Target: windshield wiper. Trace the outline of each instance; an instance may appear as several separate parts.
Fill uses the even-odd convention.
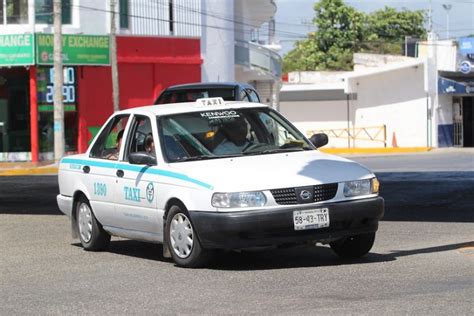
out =
[[[242,153],[242,155],[250,155],[269,154],[277,153],[290,152],[294,152],[308,150],[305,148],[297,147],[293,147],[291,148],[279,148],[263,150],[264,151],[246,152]]]
[[[175,162],[190,161],[195,161],[212,159],[225,158],[234,157],[238,157],[243,155],[240,152],[239,154],[235,154],[219,155],[204,155],[188,157],[183,157],[175,160]]]

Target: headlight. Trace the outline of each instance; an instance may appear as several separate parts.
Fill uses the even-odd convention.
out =
[[[266,200],[265,196],[262,192],[256,191],[258,192],[246,192],[224,193],[215,193],[213,194],[211,203],[213,207],[220,208],[232,208],[255,207],[261,207],[266,204]]]
[[[379,184],[378,179],[375,178],[371,179],[360,180],[345,182],[344,187],[344,196],[349,197],[374,194],[378,193],[379,189]]]

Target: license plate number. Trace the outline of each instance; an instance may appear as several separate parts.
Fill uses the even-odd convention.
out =
[[[294,211],[293,213],[294,229],[297,230],[317,229],[320,228],[329,227],[330,222],[329,217],[329,212],[328,208],[321,208],[321,209]]]

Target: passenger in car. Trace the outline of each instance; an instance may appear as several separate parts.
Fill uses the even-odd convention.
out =
[[[118,132],[116,140],[116,147],[111,153],[106,156],[106,159],[113,160],[118,160],[119,155],[123,136],[124,130],[122,130]]]
[[[152,134],[151,133],[147,135],[145,139],[145,148],[146,152],[150,154],[155,155],[155,146]]]

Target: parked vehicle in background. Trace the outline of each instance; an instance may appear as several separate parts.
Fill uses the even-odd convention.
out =
[[[198,99],[205,98],[220,97],[226,101],[238,101],[255,102],[260,103],[261,101],[260,96],[253,86],[245,83],[230,82],[226,83],[196,83],[171,86],[165,89],[156,100],[154,104],[178,103],[187,102],[193,102]]]

